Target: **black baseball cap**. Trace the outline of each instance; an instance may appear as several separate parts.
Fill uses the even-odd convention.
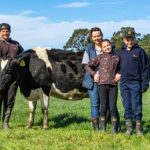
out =
[[[0,26],[0,31],[4,29],[8,29],[10,33],[11,31],[11,26],[7,23],[1,23]]]

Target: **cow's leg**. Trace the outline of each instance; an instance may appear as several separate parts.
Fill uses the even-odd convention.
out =
[[[43,127],[44,129],[48,129],[48,111],[49,101],[49,97],[43,93],[42,95],[41,93],[40,99],[42,112],[43,114]]]
[[[27,127],[28,128],[32,128],[34,124],[34,118],[35,112],[37,101],[29,101],[29,121]]]

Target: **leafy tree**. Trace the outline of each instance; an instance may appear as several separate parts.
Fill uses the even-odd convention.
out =
[[[147,34],[145,35],[140,39],[138,39],[139,43],[139,44],[146,52],[149,56],[150,59],[150,34]]]
[[[69,49],[71,49],[79,51],[83,51],[85,46],[90,42],[89,34],[89,30],[87,29],[75,29],[72,35],[67,42],[63,48],[66,50]]]
[[[123,43],[123,39],[121,35],[121,30],[118,31],[113,33],[113,35],[111,39],[112,44],[115,45],[116,50],[119,50],[121,46],[122,46],[124,42]],[[136,37],[137,42],[138,41],[138,37],[142,34],[139,33],[136,33],[135,35]]]
[[[121,31],[116,31],[118,32],[114,32],[112,37],[111,40],[112,44],[115,45],[116,50],[119,50],[120,48],[123,44],[123,40],[121,36],[120,37]]]

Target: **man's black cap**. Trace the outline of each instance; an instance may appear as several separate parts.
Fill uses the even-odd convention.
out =
[[[0,26],[0,31],[4,29],[8,29],[10,33],[11,31],[11,26],[7,23],[1,23]]]

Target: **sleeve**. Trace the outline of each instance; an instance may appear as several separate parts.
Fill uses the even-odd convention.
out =
[[[83,55],[82,64],[88,64],[90,60],[89,57],[88,53],[87,52],[86,50]]]
[[[91,75],[94,76],[96,72],[94,69],[89,66],[89,64],[86,64],[84,67],[85,71]]]
[[[98,57],[98,55],[96,58],[91,60],[88,64],[86,64],[84,68],[85,68],[86,72],[90,73],[93,77],[97,71],[97,68],[96,70],[98,63],[99,65]]]
[[[116,54],[118,57],[119,59],[119,63],[118,61],[116,72],[119,73],[120,73],[121,65],[121,52],[117,52]]]
[[[120,75],[120,57],[117,53],[118,61],[116,68],[116,73],[119,73]]]
[[[20,44],[19,42],[18,45],[18,54],[22,53],[24,50],[23,48]]]
[[[148,57],[144,50],[142,50],[141,57],[141,65],[142,75],[141,73],[142,81],[142,91],[148,90],[147,89],[149,86],[150,72],[149,68],[150,69],[149,65],[150,67]]]

